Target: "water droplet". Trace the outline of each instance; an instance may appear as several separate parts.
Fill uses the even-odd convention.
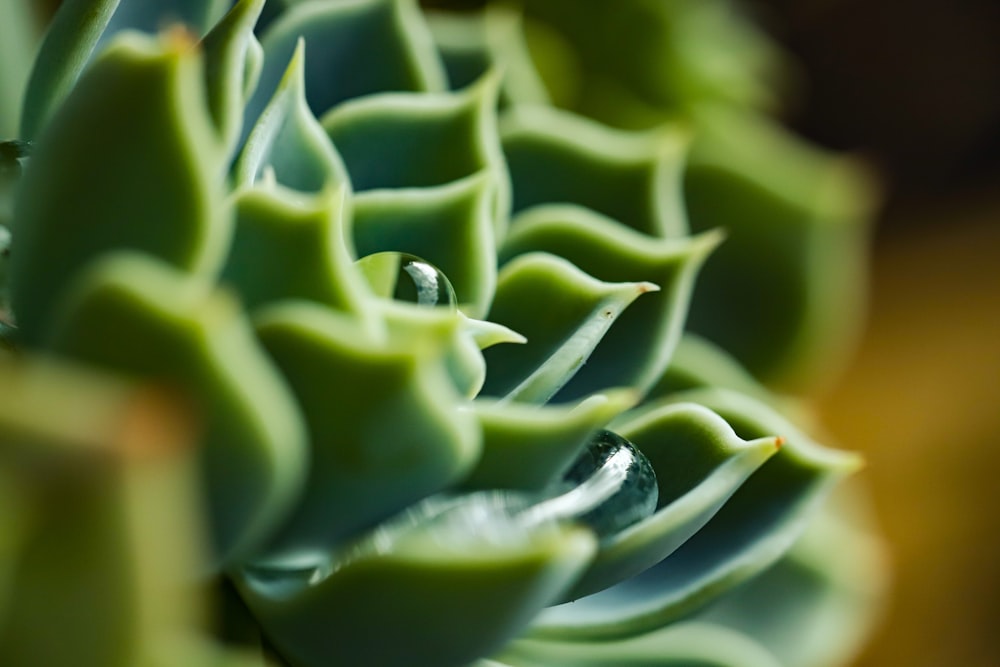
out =
[[[554,495],[534,507],[532,512],[550,514],[580,521],[594,530],[600,538],[617,533],[649,516],[655,511],[658,497],[658,488],[654,469],[643,453],[625,438],[611,431],[599,430],[553,489]]]
[[[455,307],[457,302],[454,290],[446,275],[434,265],[417,256],[399,252],[380,252],[361,258],[356,264],[377,295],[422,306],[440,306]]]

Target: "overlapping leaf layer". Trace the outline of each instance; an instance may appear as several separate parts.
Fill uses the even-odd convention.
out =
[[[547,0],[456,14],[423,11],[413,0],[67,0],[49,25],[18,111],[23,142],[4,144],[0,230],[9,225],[9,302],[0,388],[0,654],[6,664],[249,665],[265,660],[297,666],[819,665],[831,643],[798,644],[752,616],[866,603],[867,586],[842,594],[851,576],[829,576],[820,558],[795,556],[796,542],[840,479],[858,467],[856,456],[819,446],[791,422],[792,409],[757,382],[800,383],[823,370],[855,322],[861,197],[856,173],[836,159],[799,146],[747,110],[766,98],[759,83],[773,55],[715,2],[563,2]],[[704,37],[722,51],[750,44],[750,69],[728,56],[709,69],[693,45]],[[844,613],[814,616],[844,630],[844,654],[859,634]],[[795,580],[755,608],[767,576]],[[620,435],[635,446],[613,448],[587,469],[596,442],[617,442]],[[66,636],[52,643],[41,628],[65,616]],[[635,33],[634,53],[615,48],[615,30]],[[853,550],[859,572],[877,560],[870,548]],[[835,525],[848,542],[862,540],[860,529]],[[67,618],[86,603],[85,623]]]

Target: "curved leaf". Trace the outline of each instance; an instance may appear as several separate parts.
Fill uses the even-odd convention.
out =
[[[855,456],[819,447],[764,404],[724,390],[708,390],[680,395],[676,399],[704,404],[724,418],[742,439],[781,436],[785,445],[737,490],[704,527],[657,565],[628,580],[593,595],[547,610],[539,618],[535,631],[539,636],[561,638],[616,638],[648,632],[688,614],[773,564],[792,545],[835,481],[857,468],[858,460]]]
[[[354,198],[353,237],[358,257],[385,251],[395,251],[411,254],[429,262],[443,272],[454,288],[459,307],[471,317],[483,317],[493,298],[497,278],[492,209],[494,182],[488,172],[480,172],[442,187],[398,190],[381,190],[358,194]]]
[[[659,290],[655,284],[643,282],[604,282],[593,278],[563,259],[544,253],[529,253],[508,263],[501,272],[496,297],[490,312],[490,319],[519,332],[528,339],[524,345],[495,347],[485,352],[489,372],[484,389],[484,395],[501,397],[505,401],[545,403],[574,379],[612,325],[639,296]],[[612,381],[602,389],[616,385]]]
[[[613,386],[631,386],[643,392],[653,385],[666,368],[681,332],[695,276],[704,259],[720,243],[721,235],[711,232],[685,239],[655,239],[623,227],[611,220],[577,206],[538,206],[518,216],[501,251],[501,263],[522,253],[537,251],[548,252],[566,259],[583,271],[600,280],[610,282],[650,282],[659,286],[661,291],[649,294],[625,311],[572,383],[558,396],[559,400],[572,399]]]
[[[11,297],[22,338],[29,343],[38,341],[59,295],[89,261],[110,250],[135,248],[183,269],[197,272],[212,271],[220,262],[232,228],[223,208],[224,155],[205,108],[202,63],[193,43],[175,33],[159,40],[133,35],[117,40],[87,71],[39,140],[20,184],[11,265]]]
[[[637,396],[627,389],[593,395],[574,405],[541,406],[478,400],[471,405],[484,431],[481,459],[461,484],[462,490],[492,489],[510,489],[539,492],[567,469],[595,431],[636,402]]]
[[[491,70],[503,71],[499,100],[501,107],[519,104],[547,104],[550,100],[543,81],[536,70],[525,37],[521,13],[508,5],[487,4],[481,11],[448,12],[431,10],[426,12],[428,24],[447,71],[450,86],[455,89],[469,85]]]
[[[422,665],[457,667],[500,648],[507,640],[523,631],[538,610],[563,591],[593,552],[594,538],[589,531],[575,527],[553,527],[512,536],[472,529],[464,522],[456,528],[420,525],[397,540],[387,533],[374,535],[373,541],[341,563],[331,563],[332,573],[314,568],[301,571],[246,569],[236,581],[242,594],[274,644],[297,665],[307,666],[378,664],[383,667]],[[489,522],[490,529],[501,529],[495,520]]]
[[[390,188],[410,188],[439,186],[480,173],[488,174],[494,198],[492,209],[493,225],[498,239],[505,233],[510,210],[510,183],[498,137],[496,111],[498,80],[497,75],[487,75],[462,92],[436,94],[384,93],[346,102],[322,117],[322,124],[345,161],[356,191]]]
[[[346,193],[343,187],[303,198],[290,190],[252,188],[239,192],[235,198],[235,231],[232,245],[220,279],[236,288],[242,299],[250,309],[272,302],[285,299],[308,299],[349,313],[361,313],[363,299],[369,297],[362,278],[353,264],[353,252],[348,245]]]
[[[21,117],[20,137],[29,140],[36,138],[71,90],[91,57],[99,40],[121,0],[67,0],[61,3],[45,34],[32,68],[25,92]]]
[[[735,355],[758,379],[787,390],[801,390],[828,378],[843,362],[858,332],[865,274],[866,221],[873,198],[858,166],[846,158],[836,158],[809,147],[761,119],[746,113],[718,110],[699,110],[700,134],[693,148],[683,185],[692,230],[723,226],[730,239],[705,266],[694,292],[689,327]]]
[[[209,110],[217,129],[229,151],[233,151],[242,130],[243,107],[256,82],[262,57],[261,48],[253,33],[253,29],[264,5],[264,0],[239,0],[221,21],[217,23],[202,41],[202,48],[205,54],[205,79]]]
[[[570,601],[594,593],[642,572],[670,555],[706,524],[754,472],[779,450],[780,438],[763,437],[748,441],[740,439],[722,419],[703,407],[691,404],[666,405],[634,418],[629,412],[618,419],[613,428],[638,447],[649,460],[656,474],[659,490],[657,512],[622,532],[602,541],[595,560],[567,596]]]
[[[93,263],[67,294],[49,336],[48,347],[54,352],[130,375],[165,382],[192,398],[206,424],[199,450],[203,487],[217,560],[225,563],[246,554],[274,530],[298,495],[307,467],[305,433],[301,417],[288,389],[253,336],[252,329],[229,294],[217,291],[204,279],[182,273],[144,254],[121,252]]]
[[[308,102],[313,113],[320,117],[337,104],[347,99],[383,91],[440,91],[446,88],[444,70],[433,48],[430,36],[414,0],[352,0],[336,2],[310,0],[296,3],[268,26],[261,40],[266,56],[258,88],[247,109],[247,118],[251,121],[259,115],[282,76],[283,63],[287,63],[301,38],[307,45],[305,79]]]
[[[725,627],[704,623],[687,622],[634,637],[610,641],[570,641],[523,639],[514,641],[497,656],[502,665],[512,667],[605,667],[612,664],[618,667],[782,667],[783,664],[752,638]]]
[[[305,44],[300,40],[274,95],[252,129],[235,166],[235,179],[239,185],[250,186],[261,179],[269,187],[276,183],[298,191],[313,193],[347,183],[348,179],[341,159],[306,103],[304,73]]]
[[[419,335],[394,338],[312,302],[288,302],[263,309],[256,319],[258,336],[286,377],[306,417],[312,445],[312,466],[299,507],[271,547],[280,553],[298,548],[322,548],[343,540],[449,484],[466,472],[479,451],[480,437],[472,416],[455,409],[460,402],[443,363],[444,351],[458,325],[456,314],[450,322],[432,309],[423,309],[436,323],[426,322]]]
[[[542,204],[574,204],[588,208],[643,233],[658,237],[684,236],[686,229],[680,186],[680,179],[687,139],[678,130],[665,128],[643,133],[614,130],[578,116],[545,107],[514,108],[503,115],[500,126],[503,146],[513,185],[513,209],[515,213]]]
[[[35,24],[30,6],[21,0],[0,0],[0,14],[4,19],[0,24],[0,138],[10,138],[19,136],[20,120],[25,91],[38,45],[40,29]]]

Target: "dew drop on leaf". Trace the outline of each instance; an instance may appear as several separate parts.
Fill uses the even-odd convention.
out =
[[[369,255],[358,260],[356,264],[378,296],[423,306],[438,306],[455,307],[457,301],[453,287],[445,274],[431,263],[419,257],[407,253],[387,251]]]

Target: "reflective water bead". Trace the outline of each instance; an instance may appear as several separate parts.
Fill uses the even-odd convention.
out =
[[[413,303],[422,306],[440,306],[455,307],[457,301],[453,287],[445,274],[430,262],[411,254],[389,251],[371,254],[358,260],[356,264],[363,274],[377,295],[395,300]]]
[[[655,511],[658,498],[658,487],[654,469],[646,456],[627,439],[611,431],[601,430],[594,435],[554,489],[558,494],[535,506],[532,511],[581,521],[595,531],[599,537],[608,537],[649,516]]]

